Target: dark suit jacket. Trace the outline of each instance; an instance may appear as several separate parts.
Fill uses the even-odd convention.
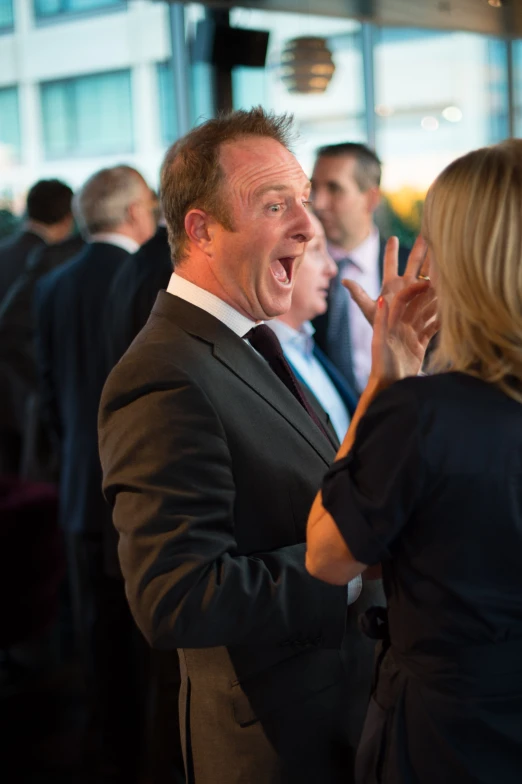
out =
[[[105,311],[107,364],[108,371],[112,368],[125,352],[132,341],[145,324],[149,316],[159,290],[167,288],[173,268],[166,227],[159,226],[153,237],[146,242],[136,253],[131,255],[119,268],[112,281]]]
[[[120,535],[119,555],[131,609],[144,635],[153,646],[181,649],[183,730],[189,762],[189,781],[217,784],[320,781],[325,784],[349,783],[352,749],[349,728],[353,696],[345,663],[346,587],[329,586],[310,577],[304,567],[306,521],[310,507],[325,470],[334,457],[334,449],[286,387],[249,346],[216,318],[179,298],[160,291],[149,321],[109,376],[102,397],[99,421],[100,447],[106,498],[114,508],[113,519]]]
[[[36,444],[33,439],[44,437],[38,426],[37,401],[37,374],[34,341],[34,317],[33,302],[35,286],[39,278],[75,255],[83,247],[84,241],[79,237],[73,237],[61,243],[48,245],[41,243],[30,252],[24,270],[11,286],[0,304],[0,430],[15,433],[20,440],[23,460],[28,456],[28,449],[32,454],[32,460],[36,459]],[[43,450],[39,458],[46,462],[50,457],[48,440],[43,439],[37,448]],[[36,464],[31,469],[36,471]]]
[[[64,263],[78,253],[84,245],[83,239],[77,235],[57,244],[39,245],[30,252],[24,270],[12,285],[0,305],[0,361],[7,364],[33,388],[37,373],[34,366],[34,313],[33,304],[34,292],[37,281],[47,273]]]
[[[97,413],[101,392],[106,376],[103,348],[104,335],[101,315],[113,275],[129,255],[127,251],[109,244],[95,243],[86,246],[81,253],[65,265],[43,277],[37,284],[36,301],[37,357],[39,365],[43,402],[61,444],[60,497],[60,517],[63,527],[70,532],[102,535],[110,524],[110,515],[101,492],[101,472],[97,444]]]
[[[325,314],[317,317],[313,322],[316,331],[314,337],[317,344],[324,353],[330,358],[332,358],[332,350],[331,337],[329,334],[329,311],[327,310]],[[403,273],[406,265],[410,250],[409,248],[399,247],[399,274]],[[356,389],[355,377],[351,362],[351,356],[349,356],[347,362],[347,369],[344,375],[351,388]],[[384,254],[386,242],[381,238],[379,254],[379,266],[380,278],[382,281]],[[332,279],[330,286],[330,291],[338,282],[338,276]],[[346,344],[346,350],[350,351],[350,341],[348,340]]]
[[[25,269],[27,261],[29,255],[36,247],[46,245],[45,241],[38,235],[30,231],[25,230],[12,236],[7,237],[0,242],[0,304],[1,304],[10,287],[18,277]]]

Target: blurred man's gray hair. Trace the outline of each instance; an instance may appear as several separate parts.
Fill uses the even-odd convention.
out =
[[[119,226],[127,221],[127,211],[130,205],[138,201],[143,195],[143,186],[147,187],[145,180],[137,170],[127,165],[119,165],[114,167],[103,169],[92,175],[85,183],[73,199],[73,211],[81,232],[87,236],[102,232],[114,231]]]

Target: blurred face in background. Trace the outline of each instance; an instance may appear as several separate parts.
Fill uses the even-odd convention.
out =
[[[295,281],[290,311],[280,319],[297,330],[306,321],[310,320],[326,312],[328,292],[331,280],[337,273],[337,266],[328,253],[326,243],[325,233],[318,219],[312,213],[311,220],[316,234],[307,244]]]
[[[316,162],[312,177],[312,199],[314,211],[322,223],[328,241],[349,251],[361,244],[371,231],[373,223],[373,214],[380,201],[380,188],[374,185],[366,190],[361,189],[355,177],[357,162],[353,156],[320,156]]]
[[[153,192],[148,186],[144,180],[138,196],[138,198],[128,206],[128,218],[131,225],[134,238],[140,245],[144,243],[154,235],[157,226],[158,204],[157,198]]]

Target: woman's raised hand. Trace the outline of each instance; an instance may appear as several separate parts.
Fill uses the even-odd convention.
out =
[[[419,275],[425,274],[427,243],[419,236],[412,249],[403,276],[398,275],[398,238],[392,237],[387,242],[384,259],[383,284],[379,298],[373,301],[355,281],[345,280],[343,283],[374,329],[372,344],[372,378],[387,384],[406,376],[417,375],[421,368],[427,346],[438,328],[435,292],[428,279],[419,279]]]

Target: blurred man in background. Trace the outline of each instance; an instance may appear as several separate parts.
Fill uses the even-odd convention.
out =
[[[385,242],[374,222],[374,214],[381,201],[381,161],[371,149],[360,143],[341,143],[320,148],[312,176],[312,191],[313,207],[325,230],[330,254],[337,264],[338,273],[331,283],[328,311],[315,321],[317,343],[341,371],[351,386],[359,392],[366,386],[371,364],[371,348],[372,328],[341,283],[344,277],[355,281],[374,299],[378,296],[382,281]],[[399,273],[402,274],[408,255],[407,249],[399,249]]]
[[[40,180],[30,190],[27,197],[27,218],[21,231],[0,243],[0,474],[18,475],[22,469],[23,456],[26,449],[26,429],[27,407],[36,387],[36,378],[33,339],[32,296],[36,279],[47,270],[69,258],[81,248],[81,240],[70,236],[74,222],[71,205],[73,196],[71,188],[58,180]]]
[[[173,269],[166,225],[163,216],[160,216],[158,227],[153,237],[149,240],[119,268],[112,281],[105,309],[104,318],[106,329],[107,370],[110,371],[127,349],[135,337],[145,324],[149,316],[159,290],[167,288]]]
[[[74,199],[75,218],[88,244],[77,256],[38,281],[36,295],[36,337],[43,403],[59,445],[60,459],[60,520],[67,539],[70,587],[74,621],[80,645],[88,655],[90,693],[93,697],[93,713],[99,733],[99,780],[130,783],[139,776],[143,691],[145,646],[131,618],[118,568],[110,512],[101,494],[101,473],[97,441],[97,412],[106,370],[104,359],[104,331],[101,317],[112,279],[119,268],[155,231],[155,199],[143,177],[132,167],[117,166],[96,172],[85,184]]]
[[[0,242],[0,304],[11,285],[25,268],[28,256],[36,247],[48,244],[62,242],[73,230],[73,218],[71,207],[73,193],[70,187],[56,179],[38,181],[28,192],[26,204],[26,217],[22,230],[13,236],[8,237]]]

